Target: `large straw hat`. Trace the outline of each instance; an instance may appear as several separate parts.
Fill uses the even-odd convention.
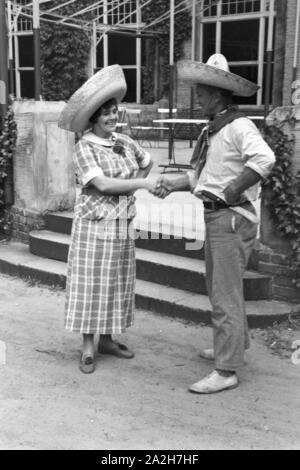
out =
[[[214,54],[209,59],[205,65],[205,63],[189,60],[178,61],[178,78],[191,83],[192,84],[201,84],[232,91],[235,95],[249,97],[255,94],[259,88],[259,86],[237,75],[230,72],[227,60],[222,54]]]
[[[115,98],[119,104],[122,100],[127,92],[127,87],[124,74],[122,68],[118,65],[112,65],[102,69],[93,76],[86,82],[72,95],[61,114],[58,125],[64,129],[75,132],[81,132],[91,127],[89,119],[100,106],[110,99]]]

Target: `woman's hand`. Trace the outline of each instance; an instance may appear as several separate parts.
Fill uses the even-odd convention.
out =
[[[149,192],[154,193],[156,189],[157,183],[157,177],[152,176],[148,176],[148,177],[144,179],[144,184],[145,184],[144,188],[148,190]]]

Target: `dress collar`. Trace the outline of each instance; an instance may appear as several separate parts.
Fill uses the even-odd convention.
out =
[[[116,137],[115,133],[112,133],[112,137],[108,139],[102,138],[98,136],[92,132],[88,132],[81,138],[88,141],[92,143],[107,147],[113,147],[115,143],[116,139]]]

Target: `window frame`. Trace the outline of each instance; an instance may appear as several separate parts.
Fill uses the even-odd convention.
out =
[[[96,48],[101,47],[103,48],[103,66],[105,67],[109,65],[109,36],[105,32],[105,27],[114,25],[108,20],[111,19],[109,0],[103,0],[103,13],[94,26],[95,31],[94,33]],[[136,38],[136,56],[135,65],[122,65],[123,70],[130,70],[134,69],[136,72],[136,103],[141,103],[141,91],[142,75],[141,52],[142,47],[140,38]],[[140,0],[132,0],[135,4],[134,8],[130,5],[130,10],[131,14],[134,13],[135,21],[131,22],[131,16],[127,18],[124,24],[123,29],[131,31],[135,31],[138,27],[142,26],[141,5]],[[94,69],[99,69],[96,56],[97,52],[95,50],[92,58],[92,62],[94,65]],[[117,2],[116,2],[118,14],[118,19],[120,16],[120,9]],[[103,33],[97,28],[99,25],[103,25]]]
[[[216,53],[220,53],[221,51],[222,23],[228,22],[259,19],[258,58],[256,61],[239,61],[233,62],[229,61],[229,66],[247,66],[256,65],[258,68],[258,78],[257,83],[260,87],[258,91],[256,105],[248,105],[251,106],[263,106],[263,93],[264,73],[265,59],[264,61],[265,49],[265,44],[267,21],[270,17],[269,6],[269,2],[261,0],[260,11],[247,13],[225,14],[227,15],[222,14],[223,1],[222,1],[217,4],[217,14],[214,16],[200,16],[200,28],[199,41],[200,61],[203,62],[203,24],[212,23],[216,24]],[[203,0],[201,1],[201,10],[203,11],[204,6]],[[275,13],[275,19],[276,17],[276,11]]]

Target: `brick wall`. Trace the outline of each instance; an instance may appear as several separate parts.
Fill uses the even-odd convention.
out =
[[[25,244],[29,244],[29,233],[33,230],[40,230],[44,228],[45,224],[43,216],[37,212],[18,208],[14,206],[10,211],[12,219],[12,238],[16,241],[18,241]]]
[[[287,259],[285,255],[276,252],[266,247],[258,253],[258,268],[259,272],[270,275],[272,278],[272,298],[280,300],[286,300],[290,302],[300,302],[300,289],[296,287],[293,282],[292,273]]]

